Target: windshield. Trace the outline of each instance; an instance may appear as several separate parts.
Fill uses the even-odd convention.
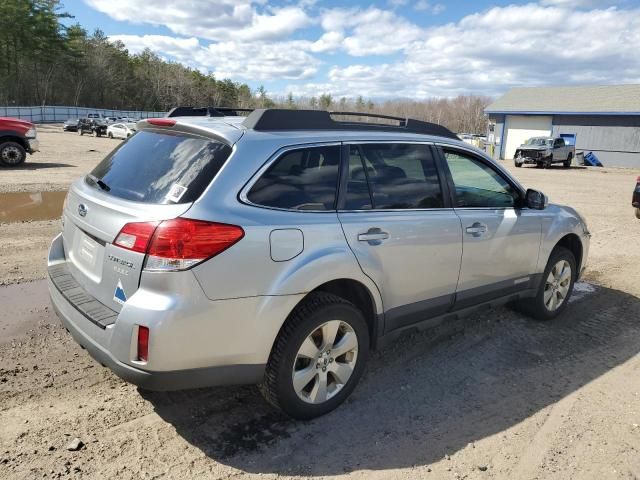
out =
[[[551,146],[553,142],[553,140],[549,138],[545,137],[534,137],[527,140],[526,145],[539,146]]]
[[[214,140],[171,131],[161,132],[147,130],[138,132],[108,155],[86,178],[87,183],[97,186],[111,195],[128,200],[146,203],[165,204],[193,202],[199,197],[225,163],[231,152],[230,146]]]

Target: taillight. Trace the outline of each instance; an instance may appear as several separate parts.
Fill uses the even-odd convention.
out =
[[[227,249],[244,237],[244,230],[239,226],[195,220],[180,218],[164,221],[156,229],[147,250],[148,257],[145,268],[149,270],[181,270],[189,268],[206,259],[214,256]]]
[[[187,269],[199,263],[224,251],[243,238],[244,232],[241,227],[233,225],[181,218],[177,218],[160,222],[146,222],[126,224],[115,239],[114,244],[123,248],[147,254],[145,269],[152,271],[171,271]]]
[[[149,332],[148,327],[138,326],[137,351],[137,360],[142,361],[148,361]]]
[[[120,247],[140,253],[146,253],[149,242],[159,222],[141,222],[126,224],[121,230],[113,243]]]

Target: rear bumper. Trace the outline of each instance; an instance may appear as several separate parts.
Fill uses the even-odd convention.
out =
[[[80,326],[83,321],[82,317],[59,292],[49,278],[49,289],[53,306],[63,325],[69,332],[76,342],[88,352],[97,362],[113,371],[118,377],[143,389],[157,391],[165,391],[198,388],[216,385],[249,384],[261,382],[264,372],[264,365],[234,365],[161,372],[152,372],[139,369],[121,362],[115,358],[84,331]]]
[[[148,313],[143,310],[131,309],[118,313],[99,303],[77,284],[68,287],[71,279],[60,281],[61,271],[66,263],[61,234],[53,240],[49,254],[49,273],[48,284],[51,302],[61,322],[77,343],[87,350],[94,359],[124,380],[148,390],[177,390],[222,385],[255,384],[261,381],[264,374],[265,364],[261,362],[243,362],[246,358],[233,340],[216,331],[206,332],[200,327],[201,337],[209,337],[207,350],[199,348],[197,338],[183,335],[186,328],[190,328],[189,312],[170,312],[180,318],[180,323],[173,322],[171,316],[155,310]],[[156,370],[132,360],[135,343],[134,333],[136,324],[149,325],[152,340],[155,344],[150,354],[155,356],[163,368]],[[232,356],[226,351],[217,356],[210,352],[223,351],[224,347],[220,342],[230,345],[236,355]],[[219,312],[232,321],[230,312],[238,306],[230,303],[229,309]],[[185,362],[205,357],[206,361],[196,362],[195,368],[187,368]],[[185,368],[166,368],[177,364]],[[211,316],[215,317],[215,309],[211,308]],[[149,323],[146,313],[154,319]],[[246,343],[249,338],[240,339]]]

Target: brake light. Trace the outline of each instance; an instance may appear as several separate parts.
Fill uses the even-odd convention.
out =
[[[243,238],[244,232],[241,227],[233,225],[180,218],[161,222],[155,231],[147,249],[148,258],[145,266],[147,270],[163,271],[170,270],[184,270],[197,264],[224,251]]]
[[[224,251],[244,237],[244,230],[239,226],[181,218],[177,218],[160,222],[143,222],[126,224],[115,239],[114,244],[126,249],[147,254],[145,269],[152,271],[170,271],[187,269]]]
[[[125,225],[121,230],[113,243],[120,247],[140,253],[146,253],[149,242],[159,222],[141,222],[139,223],[130,223]]]
[[[148,123],[155,126],[171,127],[175,125],[176,124],[176,120],[172,119],[162,118],[153,118],[147,120]]]
[[[149,332],[148,327],[138,326],[137,351],[137,360],[142,361],[148,361]]]

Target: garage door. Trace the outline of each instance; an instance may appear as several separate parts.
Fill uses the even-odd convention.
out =
[[[503,158],[512,159],[515,153],[516,148],[525,142],[529,138],[537,136],[550,136],[552,128],[552,116],[528,116],[506,115],[506,135],[505,144],[503,152]]]

